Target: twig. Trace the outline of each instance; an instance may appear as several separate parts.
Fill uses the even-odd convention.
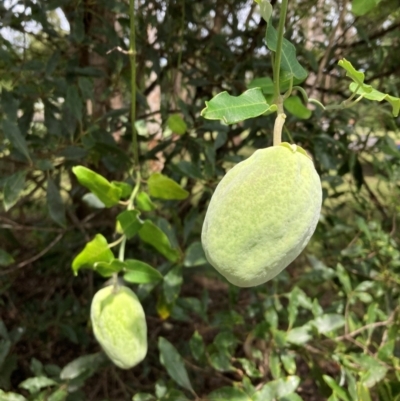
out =
[[[26,260],[19,263],[13,267],[9,269],[0,272],[0,276],[2,276],[20,269],[29,264],[32,263],[40,258],[44,255],[61,240],[65,233],[66,232],[62,232],[45,248],[40,252],[36,255]]]
[[[393,321],[396,310],[395,310],[387,320],[382,322],[377,322],[369,324],[366,325],[352,332],[335,338],[336,341],[340,341],[346,339],[352,338],[356,336],[364,331],[369,329],[371,328],[375,328],[388,325],[389,324]]]

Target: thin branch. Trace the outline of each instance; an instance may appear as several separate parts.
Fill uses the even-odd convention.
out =
[[[34,262],[43,256],[61,240],[65,233],[66,232],[63,232],[58,235],[49,245],[40,252],[32,257],[26,260],[19,263],[13,267],[6,270],[4,270],[0,272],[0,276],[2,276],[15,271],[24,267],[25,266]]]

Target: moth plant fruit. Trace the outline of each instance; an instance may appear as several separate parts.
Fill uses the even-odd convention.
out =
[[[112,285],[101,289],[95,295],[92,301],[91,308],[91,318],[94,334],[104,351],[114,364],[123,369],[130,369],[142,361],[145,357],[147,353],[147,328],[144,311],[135,293],[125,286],[116,286]]]
[[[233,167],[223,178],[218,185],[211,199],[202,228],[202,244],[208,261],[231,283],[240,287],[250,287],[262,284],[272,279],[291,263],[303,250],[314,232],[319,219],[322,201],[322,191],[321,182],[311,159],[301,147],[282,142],[280,145],[258,150],[250,157]]]

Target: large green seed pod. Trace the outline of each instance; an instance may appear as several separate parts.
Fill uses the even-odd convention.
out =
[[[259,285],[273,278],[291,263],[303,250],[315,230],[320,214],[322,199],[322,191],[320,179],[309,156],[302,148],[286,143],[280,145],[256,151],[251,157],[233,167],[223,178],[214,192],[207,211],[202,231],[202,244],[208,261],[231,283],[240,287],[249,287]]]
[[[91,308],[91,318],[94,334],[104,351],[113,362],[114,364],[123,369],[128,369],[138,364],[145,358],[147,351],[147,327],[143,308],[136,295],[128,287],[120,286],[116,287],[112,286],[107,286],[96,293],[92,301]]]

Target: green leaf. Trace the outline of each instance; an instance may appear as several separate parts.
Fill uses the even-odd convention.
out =
[[[399,115],[400,107],[400,98],[395,97],[388,94],[385,94],[375,89],[371,86],[364,83],[365,76],[363,72],[357,71],[349,61],[345,59],[341,59],[337,64],[346,70],[346,76],[350,77],[354,82],[350,84],[350,89],[353,93],[357,90],[357,94],[362,95],[366,99],[380,102],[385,100],[391,104],[392,108],[392,113],[395,118]]]
[[[117,219],[121,226],[123,232],[128,239],[134,237],[139,231],[143,224],[139,217],[140,212],[136,210],[127,210],[117,215]]]
[[[178,265],[173,268],[164,276],[163,289],[165,299],[168,304],[172,304],[178,298],[183,281],[182,272],[182,268]]]
[[[357,396],[359,400],[366,401],[371,401],[371,398],[369,390],[363,383],[357,383]]]
[[[303,80],[308,76],[307,72],[301,65],[297,60],[296,55],[296,48],[291,42],[284,38],[282,44],[282,48],[281,69],[290,72],[295,78]],[[271,19],[267,25],[266,39],[267,45],[270,50],[276,52],[277,44],[278,33],[272,25]]]
[[[126,272],[124,275],[124,280],[131,283],[144,284],[157,282],[163,279],[162,274],[157,270],[148,264],[144,262],[138,260],[132,259],[128,259],[124,261],[126,266],[125,265]]]
[[[296,363],[294,354],[291,354],[287,352],[280,354],[280,358],[285,369],[288,374],[293,375],[296,373]]]
[[[13,263],[15,262],[14,258],[7,252],[2,249],[0,249],[0,266],[8,266]]]
[[[150,220],[145,220],[143,225],[139,231],[139,235],[142,241],[154,247],[157,251],[168,259],[172,262],[176,262],[179,258],[180,254],[178,250],[172,248],[171,244],[166,234]]]
[[[205,101],[206,107],[202,110],[201,114],[205,119],[215,120],[217,119],[222,120],[227,124],[231,124],[259,116],[268,111],[276,111],[276,105],[269,105],[266,100],[260,88],[254,88],[248,90],[239,96],[235,97],[230,95],[226,91],[222,92],[215,96],[209,101]]]
[[[107,240],[101,234],[97,234],[92,241],[88,242],[85,247],[74,259],[72,264],[72,268],[76,276],[78,271],[82,267],[94,268],[95,263],[100,262],[110,262],[114,259],[114,255],[108,246]]]
[[[211,401],[252,401],[252,397],[251,399],[243,390],[233,387],[223,387],[221,388],[216,390],[207,395],[207,399]]]
[[[345,59],[341,59],[343,60],[339,60],[338,65],[345,69],[346,71],[346,76],[351,78],[353,81],[359,85],[363,85],[365,77],[364,73],[357,71],[349,61]]]
[[[167,121],[167,125],[170,130],[174,133],[181,135],[185,134],[185,133],[187,129],[187,125],[180,115],[176,114],[173,114],[168,117]]]
[[[50,216],[54,221],[62,227],[66,227],[65,206],[59,191],[53,180],[49,176],[47,184],[47,204]]]
[[[57,382],[47,377],[42,376],[40,377],[28,378],[19,384],[19,387],[29,391],[32,394],[39,392],[41,389],[47,387],[57,385]]]
[[[292,114],[296,117],[300,119],[306,119],[310,118],[312,114],[311,110],[310,110],[306,107],[298,96],[291,96],[284,101],[284,106],[287,111]]]
[[[16,123],[5,118],[2,123],[3,133],[4,131],[5,136],[15,148],[25,156],[27,160],[31,162],[31,160],[28,149],[25,139],[22,135],[18,126]]]
[[[294,328],[287,333],[286,337],[286,341],[292,344],[298,345],[302,345],[306,343],[310,340],[312,339],[312,335],[310,333],[311,328],[309,324],[306,324],[306,325],[299,327]]]
[[[182,200],[188,198],[189,192],[184,189],[177,183],[173,180],[166,176],[160,173],[155,173],[150,176],[147,183],[148,184],[150,196],[157,198],[168,200]]]
[[[207,263],[207,262],[203,248],[200,241],[196,241],[189,246],[186,251],[184,262],[184,266],[187,267],[193,267],[203,265]]]
[[[320,334],[325,334],[343,327],[345,324],[345,320],[343,315],[337,314],[325,314],[321,316],[316,318],[313,322],[314,325]]]
[[[101,352],[93,354],[79,357],[66,365],[62,370],[60,374],[60,380],[71,380],[76,378],[88,372],[94,372],[102,366],[108,363],[108,359],[104,353]]]
[[[196,330],[192,336],[189,342],[189,344],[192,354],[196,361],[200,362],[205,360],[206,358],[205,347],[204,343],[203,338],[200,333]]]
[[[94,263],[94,270],[98,273],[104,277],[111,277],[113,273],[117,273],[121,271],[125,268],[126,268],[126,263],[118,259],[114,259],[109,262],[98,262]]]
[[[255,78],[247,85],[248,89],[260,87],[262,91],[265,95],[274,95],[274,87],[273,80],[269,77],[263,77],[261,78]],[[293,85],[297,85],[303,82],[305,79],[299,79],[295,78],[292,74],[286,71],[281,71],[280,78],[280,90],[283,92],[289,89],[291,80],[293,79]]]
[[[258,5],[259,3],[260,10],[260,14],[264,20],[268,23],[272,15],[273,10],[270,0],[254,0]]]
[[[0,342],[0,372],[2,371],[1,367],[2,368],[5,361],[10,351],[12,343],[9,339],[1,339]]]
[[[374,8],[379,4],[381,0],[353,0],[351,4],[352,4],[352,12],[354,15],[361,16],[366,14]]]
[[[395,118],[399,115],[400,105],[400,98],[385,94],[373,88],[372,86],[364,84],[357,90],[357,94],[364,95],[364,99],[372,100],[380,102],[384,100],[390,103],[392,107],[392,113]],[[350,91],[355,92],[358,86],[356,83],[350,83]]]
[[[300,378],[297,376],[289,376],[285,378],[280,378],[276,380],[271,381],[264,385],[253,397],[253,401],[271,401],[280,400],[281,398],[289,396],[295,392],[300,383]]]
[[[137,208],[142,211],[151,211],[156,209],[155,205],[154,205],[149,196],[146,192],[140,192],[136,197],[135,199]]]
[[[342,285],[345,292],[348,296],[352,291],[352,288],[350,276],[344,268],[340,263],[338,263],[336,269],[336,273],[339,280]]]
[[[116,181],[112,181],[111,184],[121,189],[121,198],[129,198],[133,190],[133,189],[132,185],[129,184],[124,182]]]
[[[158,344],[159,349],[160,353],[160,361],[162,365],[166,368],[167,372],[172,379],[179,385],[184,388],[194,393],[192,386],[190,381],[182,358],[176,349],[169,341],[162,337],[159,337]]]
[[[336,395],[340,400],[345,401],[351,401],[346,391],[340,386],[339,386],[333,378],[327,375],[322,375],[323,379],[328,386],[333,390],[334,395]]]
[[[86,203],[89,207],[96,209],[104,209],[105,207],[104,203],[95,195],[93,193],[89,192],[90,193],[86,193],[82,198],[82,201]]]
[[[200,169],[195,163],[184,160],[181,160],[177,165],[178,169],[185,175],[192,178],[197,179],[201,179],[203,178],[202,173]]]
[[[121,197],[122,191],[120,188],[110,182],[102,176],[87,168],[82,166],[76,166],[71,169],[76,176],[81,185],[85,186],[87,188],[100,199],[101,203],[102,201],[106,207],[110,207],[116,205],[119,201]]]
[[[20,195],[21,191],[24,189],[26,176],[26,171],[20,171],[6,178],[3,193],[3,204],[6,212],[7,211],[16,204]]]
[[[7,392],[7,393],[0,389],[0,400],[3,401],[27,401],[27,399],[23,396],[19,394],[11,392]]]
[[[60,388],[55,391],[55,392],[48,396],[47,401],[64,401],[67,397],[69,393],[66,389]]]

